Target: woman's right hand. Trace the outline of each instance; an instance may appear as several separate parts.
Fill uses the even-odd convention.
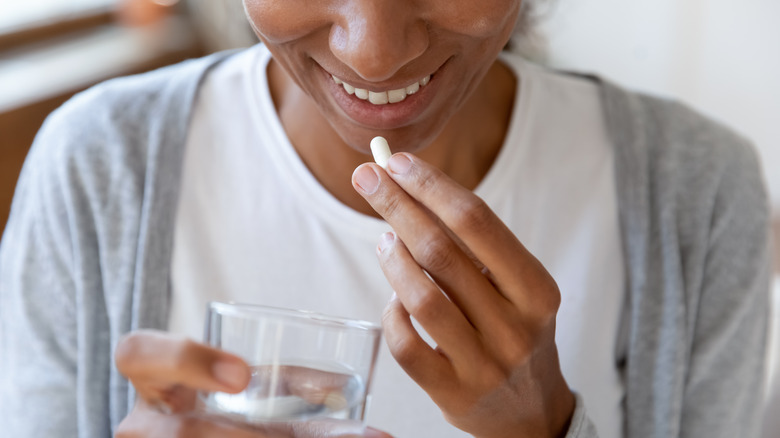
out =
[[[210,437],[239,438],[343,438],[351,437],[392,438],[387,434],[367,427],[361,434],[356,432],[355,424],[343,421],[316,421],[302,422],[271,430],[254,430],[210,416],[196,410],[198,390],[240,393],[250,381],[249,367],[240,357],[187,339],[156,331],[137,331],[124,336],[117,345],[115,360],[117,368],[134,386],[139,397],[131,413],[119,424],[115,438],[185,437],[189,438]]]

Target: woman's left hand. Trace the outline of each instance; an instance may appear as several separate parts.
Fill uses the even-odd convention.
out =
[[[560,293],[554,280],[538,261],[479,197],[456,183],[442,172],[411,154],[399,152],[390,159],[387,171],[372,163],[360,165],[353,175],[353,186],[396,231],[383,235],[378,248],[378,256],[384,273],[397,295],[387,306],[383,319],[385,334],[390,351],[401,366],[431,397],[451,424],[479,438],[530,436],[553,437],[565,435],[574,409],[575,399],[561,373],[555,341],[555,320],[560,301]],[[411,314],[438,345],[434,349],[422,339],[411,323]]]

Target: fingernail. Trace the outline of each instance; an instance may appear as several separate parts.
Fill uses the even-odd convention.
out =
[[[394,243],[396,237],[394,232],[386,232],[380,237],[379,248],[380,252],[382,252],[389,247]]]
[[[391,303],[396,300],[398,299],[397,293],[394,290],[388,302]]]
[[[362,191],[367,194],[373,194],[377,190],[379,183],[378,176],[371,166],[365,165],[357,168],[354,174],[354,180],[356,184],[360,189]]]
[[[222,360],[215,363],[212,368],[213,375],[220,382],[233,388],[241,388],[246,384],[247,376],[247,367],[241,364],[231,361]]]
[[[412,163],[410,159],[404,154],[395,154],[389,159],[388,164],[388,168],[392,173],[400,175],[408,172],[411,167]]]

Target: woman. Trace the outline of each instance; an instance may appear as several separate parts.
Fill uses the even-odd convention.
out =
[[[760,403],[768,267],[767,204],[754,152],[738,137],[676,104],[633,94],[596,79],[552,73],[502,52],[526,10],[518,0],[393,2],[362,1],[246,0],[248,19],[264,44],[236,54],[221,54],[137,77],[107,83],[74,99],[46,122],[27,163],[2,249],[3,419],[15,436],[264,436],[192,414],[196,389],[241,390],[250,378],[242,360],[185,339],[199,336],[205,302],[214,299],[293,307],[383,321],[388,348],[377,371],[369,423],[396,436],[501,436],[642,437],[756,436]],[[395,152],[386,170],[367,162],[370,139],[384,135]],[[291,436],[334,436],[342,432],[320,427],[288,431]],[[367,254],[375,249],[385,280]],[[23,409],[8,400],[27,400]],[[365,436],[386,436],[373,428]]]

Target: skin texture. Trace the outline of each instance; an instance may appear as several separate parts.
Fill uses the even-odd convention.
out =
[[[450,423],[479,438],[564,436],[574,408],[574,398],[561,374],[555,342],[555,318],[561,298],[557,286],[545,269],[471,190],[482,180],[502,146],[511,115],[517,83],[511,72],[495,59],[510,37],[521,9],[520,0],[244,0],[251,25],[274,56],[268,68],[270,90],[281,121],[295,149],[320,183],[344,204],[363,213],[384,218],[396,232],[382,236],[377,253],[382,270],[398,296],[387,305],[383,321],[387,341],[394,358],[430,396]],[[140,400],[117,434],[118,438],[163,436],[296,437],[354,436],[335,425],[318,423],[294,430],[250,431],[194,414],[196,389],[215,389],[238,393],[249,381],[246,365],[238,358],[195,343],[158,333],[140,331],[125,338],[116,351],[116,366],[137,387]],[[330,73],[357,87],[375,91],[401,88],[433,73],[430,88],[418,109],[400,121],[375,110],[368,123],[344,109]],[[375,135],[384,135],[395,152],[386,171],[370,162],[369,142]],[[438,344],[435,350],[424,343],[409,321],[413,315]],[[362,436],[383,437],[389,436],[369,428]]]
[[[476,3],[467,0],[447,1],[319,1],[295,0],[284,2],[269,0],[246,0],[246,6],[253,26],[274,57],[269,72],[272,93],[283,125],[298,153],[317,179],[340,201],[364,214],[377,215],[353,190],[346,176],[358,165],[370,159],[369,142],[376,135],[385,136],[394,151],[414,151],[468,188],[474,188],[489,169],[502,144],[509,123],[516,82],[511,72],[495,60],[511,34],[520,8],[519,1],[493,0]],[[434,74],[431,85],[437,82],[435,96],[419,117],[390,129],[380,124],[368,126],[352,119],[338,106],[328,88],[330,80],[324,70],[353,85],[375,91],[399,88],[418,80],[443,66],[447,69]]]
[[[553,437],[565,435],[575,402],[561,374],[554,340],[556,315],[560,302],[560,294],[552,277],[480,199],[436,168],[409,153],[399,153],[390,158],[387,172],[375,164],[362,164],[353,175],[353,185],[396,231],[381,236],[377,254],[385,275],[397,294],[387,306],[382,321],[390,351],[401,366],[435,401],[450,423],[478,437]],[[411,324],[410,316],[414,317],[437,343],[436,350],[425,343]]]

